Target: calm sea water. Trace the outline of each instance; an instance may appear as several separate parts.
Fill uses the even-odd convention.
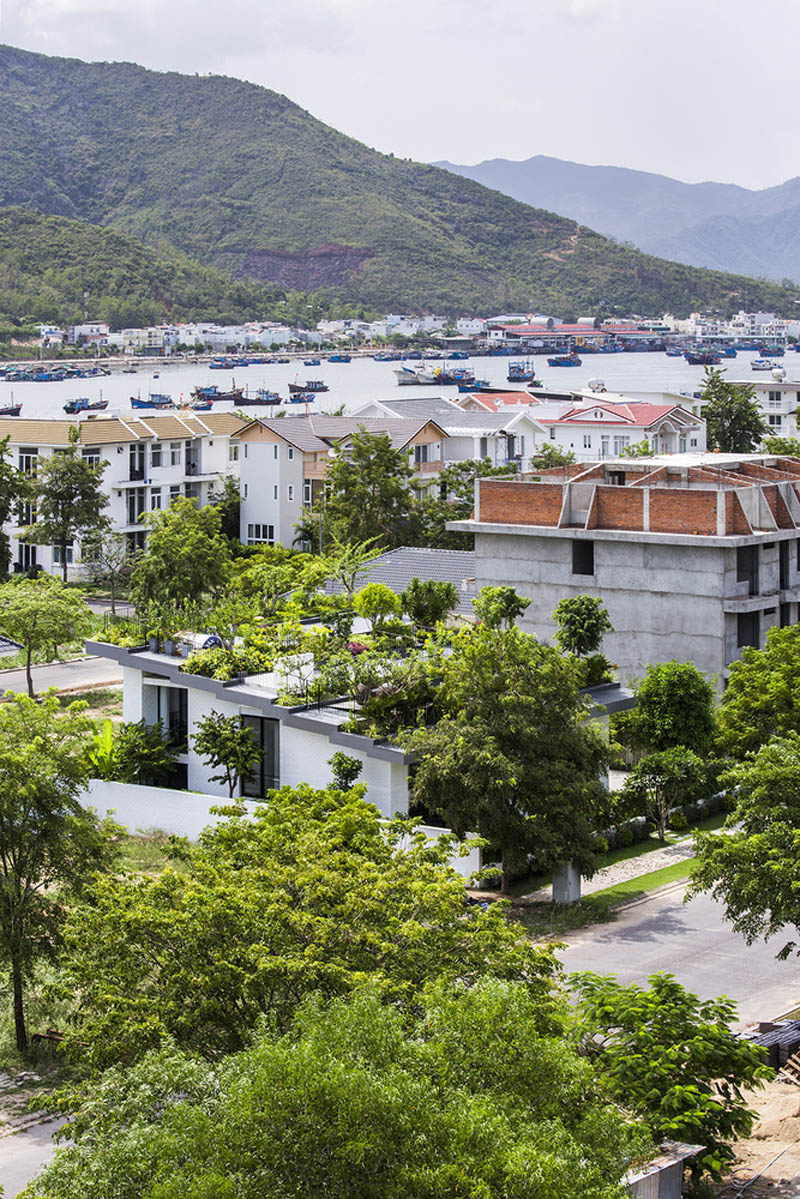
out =
[[[115,374],[109,377],[48,383],[0,383],[0,406],[22,401],[22,417],[63,417],[63,404],[80,396],[109,399],[108,414],[131,414],[130,397],[155,392],[169,394],[176,403],[189,400],[193,386],[216,384],[224,391],[234,383],[252,390],[263,387],[287,397],[287,384],[322,378],[330,390],[316,398],[309,411],[325,413],[343,404],[348,412],[372,399],[442,395],[456,398],[456,387],[398,387],[393,371],[399,363],[377,363],[369,359],[355,359],[349,364],[324,363],[319,367],[305,367],[300,364],[248,366],[230,373],[209,370],[207,365],[171,365],[159,368],[159,378],[143,364],[134,375]],[[539,377],[544,385],[562,390],[584,388],[592,378],[601,378],[609,391],[697,391],[704,369],[660,353],[627,353],[611,355],[585,355],[581,368],[548,368],[545,356],[535,357]],[[507,386],[508,358],[476,358],[453,365],[470,365],[478,378],[486,378],[491,384]],[[722,360],[727,377],[733,380],[758,380],[769,376],[751,371],[750,364],[757,352],[739,352],[737,359]],[[800,354],[789,352],[774,364],[786,370],[788,378],[800,378]],[[255,416],[275,409],[253,407],[246,410]],[[300,413],[307,411],[302,405],[285,405],[289,412]],[[231,410],[231,403],[215,404],[215,410]]]

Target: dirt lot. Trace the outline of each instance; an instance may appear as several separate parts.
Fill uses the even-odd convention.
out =
[[[749,1180],[763,1171],[760,1178],[744,1189],[741,1199],[779,1199],[800,1197],[800,1085],[778,1078],[751,1095],[751,1106],[760,1115],[750,1138],[740,1142],[737,1147],[737,1164],[729,1179],[718,1189],[719,1199],[735,1199]]]

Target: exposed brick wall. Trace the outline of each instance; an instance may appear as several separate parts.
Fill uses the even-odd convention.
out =
[[[480,482],[480,519],[482,523],[500,523],[557,526],[563,502],[563,486],[559,483],[531,483],[509,482],[489,479]]]
[[[738,498],[734,492],[728,491],[726,495],[726,531],[727,535],[742,534],[750,534],[752,530]]]
[[[654,471],[648,473],[644,473],[638,478],[631,481],[629,485],[633,487],[640,487],[660,482],[665,482],[667,478],[667,467],[663,466]]]
[[[596,523],[592,526],[606,529],[643,530],[643,493],[641,489],[633,490],[625,487],[612,485],[598,485],[596,489]]]
[[[777,468],[796,479],[800,475],[800,460],[789,458],[777,458]]]
[[[717,531],[716,507],[717,503],[717,492],[685,489],[655,489],[650,492],[650,531],[657,532],[688,534],[715,535]]]
[[[743,462],[740,467],[740,472],[744,475],[755,479],[772,480],[784,480],[793,476],[790,473],[782,469],[777,469],[758,463]]]
[[[779,528],[796,528],[795,523],[783,498],[782,494],[776,489],[776,496],[777,506],[775,510],[776,520]]]

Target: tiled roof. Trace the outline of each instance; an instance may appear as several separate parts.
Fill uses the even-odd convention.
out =
[[[376,558],[369,571],[364,571],[356,577],[356,589],[360,589],[368,583],[381,583],[389,587],[397,594],[403,591],[414,578],[455,583],[461,597],[456,610],[461,615],[473,615],[471,596],[461,590],[463,581],[475,577],[476,561],[474,552],[413,547],[401,547]],[[325,586],[328,594],[342,592],[341,586],[329,581]]]
[[[248,423],[246,419],[233,413],[212,413],[202,414],[188,413],[122,417],[115,416],[76,420],[0,417],[0,437],[8,436],[11,444],[60,447],[69,445],[70,431],[77,428],[79,432],[79,443],[85,447],[133,442],[143,440],[196,437],[214,435],[230,435]]]
[[[304,452],[326,452],[334,443],[346,440],[361,428],[372,434],[388,434],[394,448],[404,448],[430,424],[434,425],[440,434],[445,434],[438,422],[429,418],[404,419],[400,417],[333,417],[313,415],[311,416],[257,419],[242,428],[241,432],[258,425],[269,430],[287,443]]]

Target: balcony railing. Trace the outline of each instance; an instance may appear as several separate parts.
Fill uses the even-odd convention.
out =
[[[414,467],[417,472],[423,474],[432,473],[436,473],[444,469],[445,464],[443,460],[432,460],[423,462],[415,462]]]

